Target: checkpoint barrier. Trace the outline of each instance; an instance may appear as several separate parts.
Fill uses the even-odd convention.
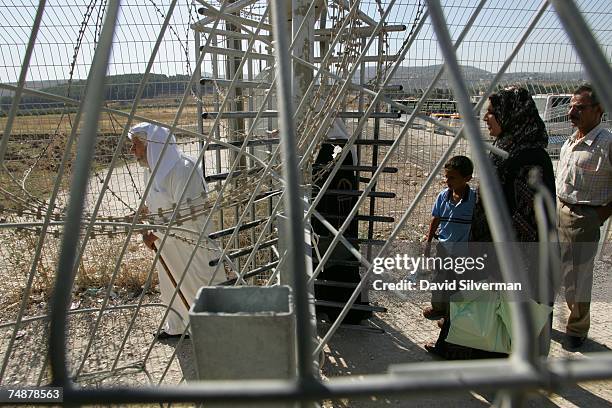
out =
[[[295,314],[292,301],[292,292],[290,286],[276,286],[270,287],[254,286],[226,287],[213,286],[200,288],[189,313],[198,379],[203,380],[259,379],[290,379],[296,376],[296,363]]]

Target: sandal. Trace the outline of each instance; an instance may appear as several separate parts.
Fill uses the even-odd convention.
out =
[[[178,339],[184,334],[182,333],[174,334],[170,334],[164,330],[162,329],[161,331],[157,333],[157,339],[161,340],[168,339]],[[184,337],[189,339],[189,333],[186,333]]]
[[[436,343],[434,342],[429,342],[424,345],[425,350],[430,353],[434,355],[439,357],[444,358],[444,356],[436,346]]]

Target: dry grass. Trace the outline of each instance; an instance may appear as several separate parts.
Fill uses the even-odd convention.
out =
[[[125,303],[141,294],[147,279],[153,257],[151,252],[146,249],[137,235],[128,245],[128,251],[120,264],[117,276],[111,287],[111,280],[125,237],[120,236],[91,239],[80,261],[73,287],[73,302],[82,307],[96,305],[95,299],[101,299],[110,287],[114,303]],[[3,244],[0,254],[0,263],[5,271],[12,271],[11,279],[0,279],[0,309],[0,321],[5,322],[13,320],[21,303],[29,276],[36,247],[39,237],[36,231],[13,230],[4,232],[0,237]],[[34,315],[46,311],[46,304],[51,296],[55,281],[57,263],[61,239],[46,235],[40,258],[35,268],[26,311],[26,315]],[[157,276],[154,272],[152,284],[147,291],[152,292],[157,284]]]
[[[65,114],[41,112],[25,112],[14,118],[11,135],[36,133],[41,134],[54,134],[58,132],[68,132],[73,128],[76,114],[68,109]],[[143,107],[136,110],[136,114],[141,116],[151,118],[166,123],[172,123],[175,117],[178,105],[174,99],[166,101],[154,100],[140,102]],[[121,132],[122,128],[126,121],[125,117],[102,112],[98,129],[99,133],[112,133]],[[196,115],[196,107],[193,103],[183,109],[179,124],[192,124]],[[110,103],[107,107],[129,113],[131,107]],[[212,96],[208,96],[204,101],[208,110],[212,110]],[[0,117],[0,127],[4,128],[8,117]]]

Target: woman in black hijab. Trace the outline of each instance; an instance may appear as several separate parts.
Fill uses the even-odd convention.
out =
[[[535,191],[529,184],[529,174],[534,169],[538,170],[541,181],[553,197],[555,197],[555,181],[552,163],[547,151],[548,137],[544,123],[540,117],[534,101],[525,88],[511,87],[492,94],[489,99],[489,104],[483,119],[491,136],[495,138],[493,145],[509,153],[507,159],[492,153],[490,157],[502,187],[505,201],[509,210],[516,240],[521,243],[538,241],[538,232],[534,206]],[[452,344],[445,342],[451,323],[449,319],[445,319],[437,343],[425,345],[427,350],[448,359],[464,359],[505,357],[505,354],[490,352]],[[471,227],[470,247],[475,248],[477,242],[493,242],[482,202],[482,198],[478,189]],[[529,296],[545,303],[550,303],[552,296],[548,294],[549,299],[540,299],[537,292],[539,280],[537,273],[537,256],[533,256],[536,245],[522,245],[522,250],[528,250],[522,255],[526,263],[529,282],[528,288],[532,290]],[[548,353],[547,336],[543,335],[541,348],[543,355]],[[497,268],[488,268],[487,272],[495,279],[500,279]],[[495,256],[490,256],[487,265],[496,265]],[[484,244],[482,248],[474,250],[481,253],[489,244]],[[554,228],[554,224],[547,227]]]
[[[495,137],[494,145],[507,152],[510,156],[504,159],[492,153],[490,158],[495,168],[504,193],[504,197],[510,213],[517,242],[537,242],[538,238],[534,206],[534,189],[529,186],[528,181],[530,170],[538,169],[542,182],[554,198],[555,194],[555,181],[552,163],[546,149],[548,141],[545,125],[538,113],[535,103],[525,88],[511,87],[492,94],[489,99],[489,105],[483,119],[491,136]],[[484,242],[492,241],[481,200],[478,199],[474,213],[471,234],[471,241]]]

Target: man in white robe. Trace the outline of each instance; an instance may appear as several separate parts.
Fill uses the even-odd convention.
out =
[[[208,239],[208,235],[212,230],[212,219],[205,231],[205,235],[188,269],[185,268],[195,248],[195,243],[204,226],[208,214],[199,214],[184,222],[175,230],[171,229],[171,234],[187,238],[189,243],[169,235],[160,251],[160,258],[156,264],[159,277],[162,301],[168,306],[175,291],[175,285],[172,280],[179,284],[180,292],[175,297],[163,328],[157,337],[164,338],[179,336],[184,332],[188,319],[188,309],[185,305],[184,298],[190,306],[193,302],[197,291],[200,287],[225,281],[224,269],[220,269],[212,282],[214,267],[209,266],[209,261],[218,254],[209,248],[213,245]],[[169,210],[178,203],[184,188],[187,188],[179,207],[183,216],[190,213],[187,203],[195,207],[203,203],[207,193],[207,188],[201,167],[178,149],[174,136],[170,134],[168,129],[148,123],[140,123],[132,128],[129,135],[132,145],[131,150],[140,164],[146,168],[145,176],[148,183],[152,169],[160,162],[151,187],[145,199],[147,207],[152,214],[158,213],[158,209]],[[157,235],[150,232],[143,235],[144,242],[150,249],[155,249],[155,241],[162,237],[163,231],[158,231]],[[169,137],[170,141],[162,158],[161,154],[164,144]],[[189,175],[195,166],[196,172],[188,182]],[[155,219],[156,225],[164,222],[160,219]]]

